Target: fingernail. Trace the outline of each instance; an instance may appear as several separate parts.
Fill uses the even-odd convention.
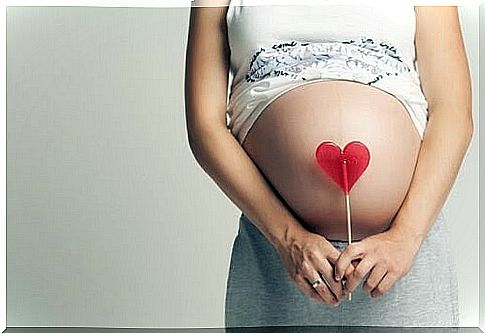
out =
[[[340,281],[340,276],[338,275],[336,275],[335,278],[336,281]]]

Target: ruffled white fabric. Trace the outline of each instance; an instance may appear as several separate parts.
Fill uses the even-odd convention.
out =
[[[418,73],[404,62],[395,47],[390,43],[369,38],[364,38],[356,40],[317,42],[287,41],[262,48],[253,54],[250,60],[245,78],[232,88],[227,108],[229,119],[228,126],[241,144],[252,126],[258,117],[268,105],[278,97],[292,89],[310,82],[332,80],[348,80],[372,86],[393,95],[401,102],[408,112],[419,134],[423,138],[427,122],[427,103],[421,89]]]

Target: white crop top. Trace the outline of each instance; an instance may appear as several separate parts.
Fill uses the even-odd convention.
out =
[[[231,51],[230,62],[229,92],[227,103],[228,127],[241,144],[257,118],[271,102],[284,93],[300,85],[317,80],[350,80],[373,86],[395,96],[405,107],[422,139],[427,122],[427,101],[421,89],[418,67],[415,58],[415,12],[412,3],[392,2],[388,5],[253,5],[258,1],[234,0],[229,3],[226,18],[229,46]]]

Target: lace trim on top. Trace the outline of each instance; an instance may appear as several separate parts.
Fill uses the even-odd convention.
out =
[[[404,72],[412,71],[404,62],[394,46],[384,41],[376,42],[371,38],[362,38],[358,40],[319,42],[306,42],[292,41],[273,45],[270,49],[262,48],[253,54],[246,76],[246,82],[255,82],[269,77],[286,76],[292,79],[308,80],[330,76],[345,77],[349,79],[372,84],[387,76],[396,76]]]

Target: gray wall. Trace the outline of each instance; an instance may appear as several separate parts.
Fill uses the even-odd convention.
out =
[[[183,79],[189,8],[12,7],[8,7],[7,15],[7,326],[192,327],[214,327],[223,325],[224,293],[232,243],[236,232],[239,211],[196,163],[187,145],[184,112]],[[462,326],[478,326],[478,120],[476,112],[476,135],[445,210],[453,236],[452,248],[458,261]],[[478,10],[472,7],[460,9],[476,92],[478,79]],[[478,97],[475,92],[474,105],[476,111]]]
[[[480,304],[479,308],[480,312],[480,328],[485,331],[485,288],[483,288],[483,284],[485,284],[485,257],[483,254],[480,258],[480,271],[479,275],[482,286],[479,291],[479,296]],[[482,2],[480,9],[479,29],[480,33],[479,43],[480,47],[479,53],[480,55],[479,59],[485,59],[485,3]],[[479,86],[479,101],[480,109],[483,113],[485,102],[485,85],[483,84]],[[485,200],[482,194],[484,189],[484,181],[480,179],[480,185],[479,206],[483,207],[485,204]],[[481,241],[479,247],[482,254],[484,250],[483,240],[485,239],[485,228],[481,227],[479,231]],[[485,77],[485,65],[483,61],[479,61],[479,69],[480,77]],[[483,171],[485,163],[483,159],[480,164],[480,172],[483,176]],[[479,214],[480,218],[482,221],[484,214],[482,209]],[[483,148],[484,144],[482,135],[481,143]],[[480,112],[476,112],[477,116]]]

